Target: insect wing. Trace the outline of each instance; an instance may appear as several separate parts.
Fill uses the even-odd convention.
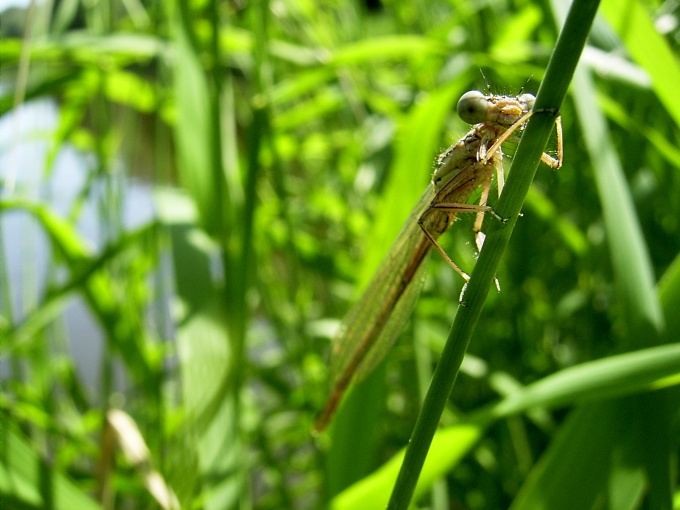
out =
[[[331,375],[334,382],[350,365],[355,364],[355,382],[365,377],[384,357],[391,347],[404,326],[413,309],[424,279],[424,260],[429,252],[431,245],[418,224],[418,220],[434,196],[434,188],[431,184],[422,195],[410,216],[361,297],[348,312],[334,341],[333,352],[331,360]]]

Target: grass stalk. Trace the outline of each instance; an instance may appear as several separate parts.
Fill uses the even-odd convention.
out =
[[[600,0],[575,0],[571,8],[547,68],[545,77],[538,92],[535,109],[536,113],[529,121],[516,153],[504,191],[496,209],[499,215],[510,220],[505,224],[491,223],[484,247],[472,274],[465,296],[466,307],[460,306],[419,415],[394,488],[388,506],[390,510],[406,509],[409,504],[437,426],[456,379],[457,374],[478,321],[483,305],[512,232],[523,203],[536,172],[540,158],[552,130],[556,114],[562,103],[588,35]]]

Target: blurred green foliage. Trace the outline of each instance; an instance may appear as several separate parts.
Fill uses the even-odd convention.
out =
[[[10,134],[2,139],[0,222],[0,504],[10,508],[324,508],[374,508],[390,496],[400,449],[404,447],[456,310],[462,281],[435,256],[411,322],[383,366],[356,390],[328,434],[314,439],[309,430],[326,397],[330,343],[337,324],[372,274],[428,182],[437,155],[469,129],[453,113],[458,96],[471,88],[505,93],[536,92],[561,25],[548,1],[278,1],[228,2],[54,2],[2,13],[0,112]],[[679,8],[672,2],[605,1],[563,112],[565,164],[558,172],[540,168],[498,274],[503,291],[490,293],[416,495],[422,508],[665,508],[677,492],[678,351],[680,292],[680,114],[673,93],[678,83]],[[441,242],[466,271],[475,265],[471,218],[461,218]],[[45,132],[17,118],[23,108],[44,99],[57,105],[57,121]],[[73,349],[102,339],[95,384],[87,381]],[[83,182],[55,184],[66,150],[80,155]],[[41,142],[39,180],[23,181],[29,142]],[[94,338],[68,320],[67,311],[80,303],[98,331]],[[155,210],[150,221],[130,202],[131,184],[143,187]],[[30,226],[18,237],[9,225],[17,219]],[[60,189],[69,189],[69,203],[57,205]]]

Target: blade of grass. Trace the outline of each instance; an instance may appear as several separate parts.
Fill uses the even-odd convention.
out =
[[[444,55],[450,50],[441,41],[423,36],[401,34],[397,36],[384,36],[369,38],[343,47],[334,53],[329,62],[334,65],[343,65],[363,63],[378,59],[384,59],[421,58],[425,55],[431,54],[438,55]]]
[[[592,79],[585,68],[578,68],[574,78],[575,89],[574,102],[587,150],[593,165],[595,181],[602,204],[606,232],[620,296],[625,310],[621,318],[627,322],[630,340],[638,342],[645,338],[654,338],[644,334],[640,329],[645,322],[658,333],[663,327],[663,316],[654,291],[654,278],[651,262],[638,219],[635,212],[635,207],[614,145],[610,137],[606,121],[597,104],[595,89]]]
[[[3,412],[0,416],[0,498],[3,508],[25,508],[29,509],[46,508],[53,510],[66,510],[71,509],[96,510],[102,507],[92,500],[84,491],[71,481],[59,470],[51,466],[41,458],[17,429],[16,424]]]
[[[675,407],[670,403],[677,398],[677,389],[610,400],[596,406],[586,405],[574,411],[557,435],[523,487],[513,505],[513,509],[592,507],[598,501],[607,500],[612,507],[621,508],[636,506],[644,496],[650,508],[670,507],[669,434]],[[664,325],[663,313],[655,291],[652,265],[621,164],[603,115],[598,107],[594,85],[586,68],[578,68],[574,78],[575,89],[574,100],[587,150],[593,165],[595,181],[602,204],[604,223],[621,304],[618,317],[626,326],[621,337],[627,350],[659,343]],[[635,2],[628,2],[624,11],[635,7]],[[647,43],[638,40],[638,46]]]
[[[480,439],[487,428],[498,420],[534,409],[549,409],[587,402],[601,402],[611,399],[671,387],[680,385],[680,345],[670,344],[641,350],[587,363],[560,371],[530,385],[498,402],[467,416],[454,426],[438,431],[434,438],[432,451],[428,456],[415,492],[416,496],[424,494],[435,480],[442,476],[462,459]],[[333,500],[332,507],[336,510],[356,508],[381,508],[386,502],[386,490],[394,481],[403,458],[403,451],[396,455],[375,472],[346,490]],[[673,306],[671,294],[680,290],[680,270],[675,270],[675,278],[659,292],[670,297],[664,301],[664,306]],[[678,323],[673,331],[674,335],[680,334]],[[571,501],[560,494],[563,501]]]
[[[186,2],[179,1],[175,12],[172,16],[176,51],[174,83],[177,109],[177,118],[174,131],[177,150],[178,168],[181,182],[189,191],[197,204],[202,224],[208,233],[221,238],[225,237],[223,211],[229,211],[228,197],[224,192],[221,163],[217,156],[215,144],[219,144],[210,112],[219,108],[219,104],[210,103],[213,95],[201,64],[200,49],[192,31],[193,23]]]
[[[113,291],[115,286],[109,274],[101,270],[95,270],[88,277],[80,289],[90,308],[106,334],[109,345],[125,362],[131,376],[138,381],[151,385],[156,379],[158,366],[144,345],[144,337],[140,335],[135,317],[130,316],[118,302]],[[47,206],[19,199],[0,201],[0,212],[12,210],[22,210],[31,215],[37,220],[49,238],[56,252],[64,260],[75,279],[91,269],[90,251],[85,241],[72,224],[57,215]]]
[[[534,176],[542,153],[553,127],[554,114],[534,114],[529,121],[517,151],[507,183],[497,208],[498,214],[510,219],[503,229],[492,223],[483,249],[471,277],[465,298],[468,306],[460,307],[413,432],[410,443],[388,506],[391,510],[406,509],[409,504],[438,423],[452,389],[461,363],[479,318],[485,297],[488,292],[518,215]],[[547,68],[546,75],[537,95],[535,111],[557,112],[563,100],[590,30],[599,2],[595,0],[576,0],[572,5],[567,19]]]
[[[456,425],[437,432],[433,442],[433,452],[446,452],[442,455],[428,455],[423,471],[415,492],[416,496],[424,494],[432,482],[454,467],[478,441],[486,428],[496,420],[535,408],[549,408],[570,405],[580,402],[614,398],[672,386],[676,401],[678,397],[678,364],[680,356],[677,345],[655,347],[613,357],[564,370],[541,380],[489,407],[473,415]],[[380,508],[386,503],[386,491],[396,478],[399,466],[403,459],[403,450],[371,475],[358,482],[341,493],[332,501],[332,509],[337,510],[360,508]],[[665,311],[670,312],[680,307],[680,255],[664,275],[657,293]],[[668,313],[669,320],[665,336],[669,341],[677,338],[680,333],[680,317],[674,313]],[[540,495],[523,490],[523,494],[517,498],[514,508],[522,508],[523,503],[534,509]],[[548,501],[548,505],[571,500],[560,494],[557,502]],[[534,487],[545,486],[539,481]],[[576,448],[579,452],[583,453],[583,448]],[[563,482],[566,478],[556,477]]]
[[[676,56],[663,36],[655,29],[652,19],[644,6],[637,0],[605,0],[602,4],[602,12],[625,45],[627,51],[635,62],[649,73],[653,89],[677,125],[680,126],[680,105],[677,100],[677,85],[680,81],[680,65]]]
[[[157,224],[153,222],[146,225],[135,231],[124,234],[121,238],[110,244],[96,257],[90,257],[79,265],[78,269],[65,284],[49,288],[41,300],[39,306],[27,313],[21,322],[6,329],[0,328],[0,344],[4,350],[11,352],[26,348],[30,344],[39,340],[38,332],[45,327],[62,313],[73,293],[80,291],[87,284],[87,280],[128,249],[137,245],[143,246],[154,234]]]

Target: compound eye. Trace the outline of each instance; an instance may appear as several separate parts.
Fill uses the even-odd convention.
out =
[[[487,100],[483,93],[479,91],[468,91],[460,99],[457,105],[457,111],[460,118],[467,123],[471,124],[475,124],[485,121],[489,105]]]
[[[525,93],[527,94],[523,94],[518,97],[519,102],[524,106],[525,104],[525,111],[529,111],[533,110],[535,103],[535,96],[529,93]]]

